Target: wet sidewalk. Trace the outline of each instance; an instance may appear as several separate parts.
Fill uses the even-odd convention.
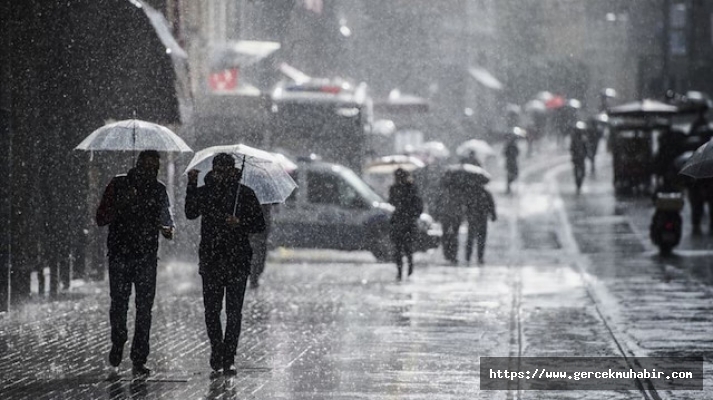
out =
[[[395,283],[393,266],[358,262],[334,264],[274,263],[269,265],[261,289],[249,291],[244,311],[244,327],[237,359],[238,377],[228,380],[210,380],[208,362],[209,350],[205,335],[199,280],[194,265],[172,263],[161,270],[154,317],[149,365],[157,374],[144,382],[130,381],[129,360],[123,362],[120,381],[107,382],[106,354],[109,348],[108,293],[102,285],[87,287],[73,300],[31,305],[1,317],[0,395],[3,399],[40,398],[91,399],[108,398],[155,398],[178,399],[218,398],[300,399],[343,398],[391,398],[402,393],[410,398],[478,398],[478,356],[507,354],[512,296],[508,285],[507,268],[477,268],[424,267],[404,283]],[[490,393],[487,398],[505,398],[503,393]]]

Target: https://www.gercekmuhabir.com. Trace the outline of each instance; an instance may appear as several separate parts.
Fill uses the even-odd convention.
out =
[[[586,358],[574,357],[481,357],[480,378],[480,387],[484,390],[585,390],[635,390],[645,382],[661,390],[703,390],[703,357],[653,357],[641,358],[593,357]]]

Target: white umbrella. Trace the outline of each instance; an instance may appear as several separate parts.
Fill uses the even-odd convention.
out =
[[[450,150],[446,147],[444,143],[437,141],[429,141],[414,147],[413,153],[418,156],[426,157],[424,158],[429,159],[447,159],[450,155]]]
[[[165,126],[137,119],[130,119],[107,124],[97,129],[82,141],[75,149],[91,151],[132,151],[155,150],[165,152],[192,152],[191,148],[176,134]]]
[[[483,160],[490,156],[494,156],[497,154],[494,150],[486,141],[479,139],[472,139],[464,142],[456,148],[456,154],[460,157],[465,157],[470,155],[470,152],[474,152],[479,160]]]
[[[212,160],[218,153],[226,153],[232,155],[236,160],[236,166],[243,169],[241,183],[253,189],[261,204],[270,204],[283,203],[297,186],[295,182],[286,171],[283,163],[272,153],[242,144],[214,146],[200,150],[196,153],[183,174],[193,169],[200,170],[199,183],[203,185],[206,173],[212,169]],[[236,206],[239,200],[236,196]]]
[[[363,170],[365,173],[380,174],[393,174],[398,168],[411,172],[421,168],[425,167],[425,163],[421,160],[415,157],[406,155],[393,155],[389,156],[384,156],[376,159],[366,164]]]

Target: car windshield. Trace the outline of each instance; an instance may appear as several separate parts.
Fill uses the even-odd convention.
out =
[[[348,184],[352,186],[364,199],[370,202],[385,202],[385,200],[378,194],[366,183],[355,173],[351,170],[344,168],[340,168],[342,175]]]

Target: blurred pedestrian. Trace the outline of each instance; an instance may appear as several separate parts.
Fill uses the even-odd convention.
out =
[[[506,193],[511,194],[511,186],[513,182],[517,179],[519,172],[518,167],[518,163],[519,149],[517,144],[518,136],[514,135],[509,135],[506,144],[504,148],[504,153],[506,164],[507,180]]]
[[[241,329],[243,303],[248,279],[251,269],[252,251],[248,235],[263,232],[266,228],[263,213],[259,202],[253,190],[240,183],[242,170],[235,167],[235,159],[230,154],[220,153],[215,156],[212,162],[212,170],[205,175],[205,186],[197,187],[199,170],[188,171],[188,184],[185,202],[185,211],[187,219],[195,219],[201,216],[201,238],[199,250],[199,272],[203,281],[203,295],[206,327],[211,347],[210,366],[216,373],[222,369],[225,375],[235,375],[234,361]],[[224,297],[226,309],[226,325],[224,333],[221,322],[221,314]]]
[[[587,146],[585,134],[586,130],[586,125],[580,120],[570,134],[570,149],[571,161],[573,165],[573,169],[577,194],[580,194],[583,182],[586,172],[586,168]]]
[[[412,275],[414,266],[413,259],[413,244],[414,236],[417,230],[417,221],[423,211],[423,202],[421,198],[410,174],[404,169],[399,168],[394,172],[395,182],[389,189],[389,195],[388,202],[394,206],[394,211],[390,219],[391,228],[390,233],[391,239],[394,245],[394,258],[397,268],[397,279],[401,280],[402,274],[403,258],[406,257],[408,265],[408,276]]]
[[[590,170],[593,177],[596,172],[596,168],[595,159],[598,151],[599,143],[604,134],[606,127],[605,123],[599,121],[593,117],[588,122],[585,136],[587,148],[587,157],[590,161]]]
[[[713,236],[713,179],[700,179],[690,182],[687,188],[690,207],[691,207],[691,215],[692,235],[698,236],[702,234],[701,223],[706,210],[706,204],[709,218],[709,234]]]
[[[265,220],[266,228],[264,231],[250,235],[250,241],[253,252],[253,255],[251,263],[251,271],[249,283],[251,288],[258,288],[260,277],[265,269],[269,240],[269,235],[272,223],[272,205],[266,204],[262,206],[263,215]]]
[[[133,364],[132,373],[138,377],[148,376],[152,371],[145,366],[150,351],[149,344],[153,305],[155,296],[156,286],[158,239],[159,231],[167,239],[173,239],[175,227],[170,209],[170,204],[165,185],[157,180],[160,163],[160,154],[154,150],[143,151],[138,155],[135,167],[129,170],[127,174],[114,177],[107,185],[96,213],[96,221],[99,226],[109,225],[107,244],[109,264],[111,345],[109,356],[110,366],[118,367],[122,360],[124,343],[128,340],[127,317],[129,302],[133,284],[135,292],[136,317],[130,357]]]
[[[457,264],[458,260],[459,236],[459,229],[464,217],[465,195],[466,197],[465,189],[460,180],[454,178],[453,174],[446,172],[441,178],[439,182],[439,196],[436,201],[434,218],[440,222],[442,227],[442,245],[444,258],[452,264]]]
[[[477,253],[478,263],[482,265],[484,262],[484,254],[487,235],[488,217],[493,222],[497,220],[496,208],[492,194],[482,185],[471,185],[466,201],[466,216],[468,223],[468,229],[466,242],[465,257],[467,262],[470,263],[475,238],[477,238]]]

